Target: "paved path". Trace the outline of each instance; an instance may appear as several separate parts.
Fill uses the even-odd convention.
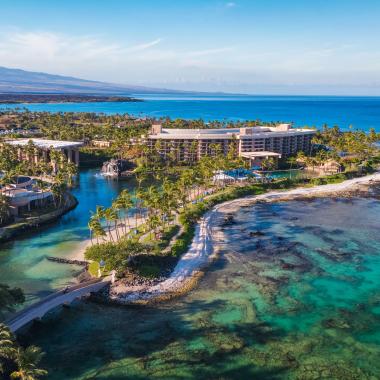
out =
[[[17,313],[10,319],[6,323],[12,332],[15,332],[32,321],[43,317],[47,313],[53,309],[63,304],[68,304],[76,299],[98,291],[106,286],[111,282],[107,281],[103,281],[99,279],[95,279],[78,285],[70,287],[68,291],[62,290],[58,291],[35,303]]]

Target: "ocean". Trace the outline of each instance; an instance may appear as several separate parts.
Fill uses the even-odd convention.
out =
[[[331,96],[253,96],[221,95],[203,96],[190,94],[181,96],[167,94],[163,95],[133,94],[131,95],[144,100],[144,102],[117,103],[73,103],[51,104],[0,105],[0,109],[25,107],[30,110],[35,111],[64,112],[101,112],[106,114],[127,113],[135,116],[164,117],[191,119],[218,120],[246,120],[259,119],[263,121],[277,121],[292,122],[297,126],[315,126],[319,128],[323,125],[338,126],[346,131],[350,126],[368,131],[371,127],[380,132],[380,97],[353,97]]]
[[[22,341],[39,345],[47,354],[43,362],[49,371],[49,379],[56,380],[113,379],[311,379],[380,379],[380,238],[378,232],[380,225],[380,205],[377,199],[333,199],[332,198],[255,205],[242,208],[235,214],[235,223],[228,227],[222,227],[223,216],[216,228],[223,231],[224,246],[219,258],[208,270],[198,286],[187,295],[165,303],[151,306],[117,307],[84,302],[78,302],[68,308],[55,312],[33,327]],[[254,231],[260,231],[262,236],[251,236]]]

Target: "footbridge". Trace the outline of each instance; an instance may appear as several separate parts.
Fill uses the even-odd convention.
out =
[[[18,312],[5,322],[11,331],[15,332],[34,320],[42,318],[47,313],[55,308],[65,304],[69,304],[75,300],[84,296],[97,292],[108,285],[109,285],[110,281],[102,279],[94,279],[89,281],[67,288],[58,291],[31,305]]]

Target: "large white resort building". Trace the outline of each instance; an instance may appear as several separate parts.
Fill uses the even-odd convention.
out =
[[[78,167],[79,163],[79,148],[85,144],[82,142],[66,141],[52,140],[37,138],[24,138],[20,139],[9,140],[5,142],[14,146],[18,147],[18,158],[21,160],[34,160],[35,163],[42,161],[51,162],[50,151],[54,150],[62,152],[66,157],[69,162],[74,162]],[[28,157],[28,153],[22,148],[27,146],[31,141],[36,148],[37,148],[32,157]]]
[[[151,148],[157,149],[161,156],[165,158],[175,153],[177,161],[198,161],[202,156],[215,154],[214,146],[219,146],[219,151],[226,155],[232,145],[238,155],[249,160],[252,166],[260,165],[262,160],[269,157],[279,158],[288,156],[301,151],[309,153],[311,149],[311,140],[316,131],[311,129],[292,128],[290,124],[279,124],[276,126],[262,126],[239,128],[213,129],[179,129],[163,128],[158,124],[154,124],[149,135],[145,139],[145,143]]]

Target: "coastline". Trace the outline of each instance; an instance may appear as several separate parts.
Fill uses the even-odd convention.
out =
[[[313,187],[302,187],[289,190],[268,192],[264,194],[235,199],[215,206],[202,217],[196,226],[193,240],[189,249],[179,260],[174,270],[168,278],[155,285],[126,286],[117,283],[110,288],[109,302],[120,304],[146,304],[166,300],[185,293],[195,286],[207,267],[217,256],[222,246],[218,241],[221,236],[213,231],[214,221],[227,213],[233,213],[241,207],[250,205],[260,202],[269,202],[286,201],[309,198],[316,198],[324,196],[351,196],[357,193],[368,193],[368,187],[375,183],[380,182],[380,171],[374,174],[352,179],[336,184],[321,185]]]
[[[111,96],[76,94],[21,94],[5,93],[0,95],[0,104],[8,105],[9,104],[44,104],[81,103],[115,102],[121,103],[130,102],[142,102],[143,100],[131,97],[125,96]]]

